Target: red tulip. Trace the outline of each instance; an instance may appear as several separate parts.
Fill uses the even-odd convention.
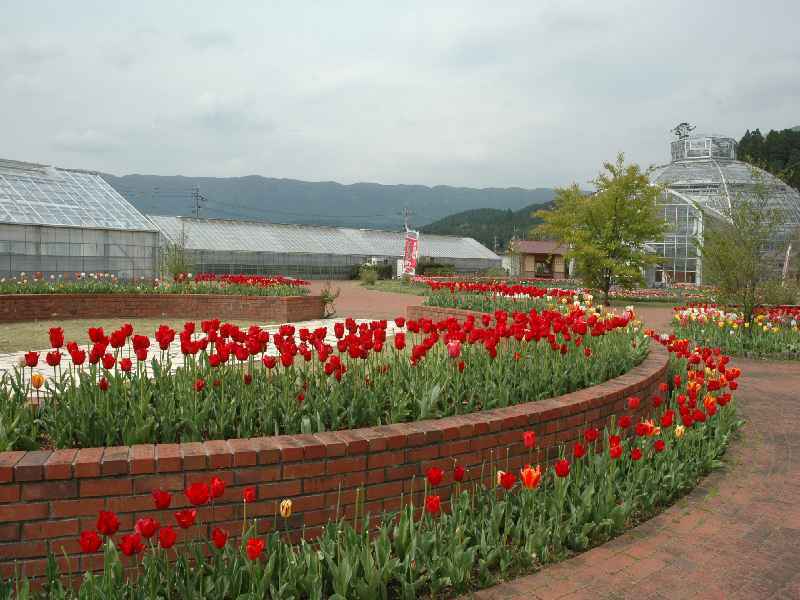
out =
[[[163,491],[158,489],[152,490],[152,496],[154,501],[155,507],[159,510],[164,510],[170,507],[172,496],[168,491]]]
[[[573,456],[576,460],[582,457],[586,454],[586,450],[584,446],[579,442],[575,442],[573,449]]]
[[[197,513],[197,509],[184,509],[186,510],[179,511],[174,514],[176,521],[181,528],[186,529],[192,526],[196,519]]]
[[[63,328],[59,327],[49,328],[49,335],[50,343],[52,347],[57,349],[62,347],[64,343],[64,332]]]
[[[243,501],[246,503],[253,503],[256,499],[256,487],[248,487],[243,490]]]
[[[210,500],[211,492],[209,485],[203,482],[198,482],[192,484],[185,489],[185,494],[190,503],[196,506],[204,505]]]
[[[215,499],[221,497],[224,493],[226,485],[224,481],[217,476],[213,476],[211,480],[210,487],[210,493],[211,497]]]
[[[516,474],[509,472],[500,472],[500,485],[507,491],[511,489],[516,481]]]
[[[145,517],[137,520],[134,528],[135,532],[139,534],[146,539],[151,538],[158,530],[160,526],[158,521],[151,517]]]
[[[624,416],[620,417],[619,424],[621,428],[626,429],[631,426],[631,417],[627,415],[622,415]]]
[[[460,465],[455,465],[453,473],[453,477],[454,481],[461,482],[465,475],[465,469]]]
[[[263,540],[255,538],[250,538],[247,542],[246,547],[246,551],[248,558],[252,561],[257,560],[261,555],[264,550],[265,546],[265,542]]]
[[[570,462],[566,459],[560,459],[554,464],[554,469],[557,476],[563,478],[568,476],[570,472]]]
[[[111,354],[107,353],[102,356],[102,362],[103,366],[107,371],[113,368],[116,362],[115,357]]]
[[[620,458],[622,453],[622,447],[619,445],[609,445],[609,454],[612,459],[616,460]]]
[[[168,549],[172,547],[175,543],[177,539],[177,534],[174,529],[170,526],[166,526],[159,529],[159,545],[164,549]]]
[[[436,495],[431,495],[426,497],[425,502],[425,511],[434,516],[439,514],[441,509],[440,506],[440,496]]]
[[[46,362],[49,366],[54,367],[59,365],[61,361],[61,352],[58,350],[54,350],[47,353],[46,356]]]
[[[106,392],[109,388],[109,384],[108,380],[104,377],[101,377],[98,381],[98,387],[101,391]]]
[[[37,366],[39,358],[39,353],[31,351],[32,352],[26,352],[24,356],[25,362],[27,367],[33,368]]]
[[[656,453],[659,453],[665,450],[665,443],[663,439],[659,439],[654,442],[654,449]]]
[[[123,358],[120,362],[120,369],[124,372],[130,372],[132,369],[132,362],[130,358]]]
[[[194,387],[196,392],[200,392],[204,389],[205,385],[205,381],[201,378],[198,378],[195,382]]]
[[[523,442],[525,447],[529,449],[535,447],[536,441],[536,435],[534,431],[527,431],[523,433]]]
[[[435,467],[430,467],[426,472],[426,476],[429,483],[433,488],[441,484],[443,477],[444,472],[441,468]]]
[[[584,439],[587,443],[591,443],[595,441],[599,438],[599,430],[596,428],[588,428],[584,433]]]
[[[114,512],[101,510],[99,513],[96,528],[102,534],[109,537],[118,531],[120,523]]]
[[[639,397],[635,396],[630,396],[627,401],[628,409],[631,410],[635,410],[639,408],[640,404],[641,401]]]
[[[102,541],[97,532],[92,530],[93,531],[83,531],[80,535],[79,542],[81,549],[84,553],[90,553],[97,552],[102,545]]]
[[[217,548],[222,549],[226,544],[229,536],[228,532],[216,526],[212,531],[211,537],[213,545]]]
[[[123,535],[119,543],[119,548],[125,556],[132,556],[141,553],[144,549],[141,537],[138,533]]]
[[[641,450],[637,447],[636,447],[631,450],[631,459],[635,461],[637,461],[641,459],[642,458],[642,454]]]

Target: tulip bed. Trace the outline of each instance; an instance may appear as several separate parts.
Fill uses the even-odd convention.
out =
[[[492,312],[499,310],[508,312],[521,311],[527,312],[533,310],[539,311],[551,308],[556,304],[569,305],[583,301],[591,305],[591,296],[575,289],[546,288],[521,283],[515,284],[456,281],[443,282],[437,281],[428,281],[430,291],[424,304],[428,306],[451,308],[481,312]]]
[[[699,343],[719,347],[727,353],[735,355],[750,355],[758,357],[773,357],[800,358],[800,307],[783,307],[761,308],[750,323],[746,322],[743,314],[739,312],[730,312],[714,305],[696,304],[683,307],[675,307],[674,328],[677,335],[689,338]]]
[[[352,318],[334,325],[335,344],[326,342],[326,328],[310,331],[286,325],[272,335],[254,325],[246,330],[214,320],[203,321],[200,330],[189,322],[180,333],[162,325],[152,339],[126,326],[107,334],[101,329],[89,328],[90,346],[66,343],[61,328],[50,330],[53,350],[43,355],[32,351],[25,355],[25,364],[0,381],[0,450],[13,449],[88,447],[236,438],[344,429],[441,417],[500,407],[556,396],[614,378],[639,363],[647,355],[647,339],[632,313],[599,315],[592,310],[573,305],[560,305],[558,309],[509,314],[501,311],[462,323],[454,319],[443,321],[395,319],[396,334],[387,339],[387,321],[357,324]],[[168,349],[178,339],[183,362],[174,369]],[[41,361],[49,365],[52,374],[46,378],[33,370]],[[31,396],[39,400],[33,409],[29,404]]]
[[[103,553],[103,573],[86,573],[77,589],[62,579],[53,559],[42,589],[34,592],[27,580],[16,577],[0,584],[0,598],[122,599],[147,598],[270,598],[349,599],[447,597],[488,585],[601,543],[649,516],[692,488],[701,476],[721,465],[720,458],[739,424],[730,395],[740,374],[717,349],[697,348],[672,336],[653,336],[670,350],[671,383],[662,385],[660,393],[648,399],[628,398],[628,408],[634,412],[642,402],[652,403],[653,419],[633,423],[627,411],[608,430],[586,429],[581,440],[564,449],[552,467],[537,464],[536,431],[523,434],[530,464],[515,472],[499,461],[486,463],[472,478],[457,463],[448,473],[432,466],[427,472],[424,492],[403,497],[401,511],[372,518],[356,508],[356,523],[335,519],[314,542],[291,543],[282,530],[293,509],[287,497],[266,524],[247,519],[247,504],[257,499],[255,487],[243,490],[244,516],[240,531],[207,530],[197,521],[197,508],[180,509],[161,524],[152,517],[140,518],[131,532],[119,532],[120,522],[112,512],[100,512],[94,529],[83,530],[78,541],[86,554]],[[224,481],[215,478],[191,485],[184,494],[194,508],[211,503],[224,492]],[[168,492],[153,490],[154,508],[165,512],[173,500]],[[135,580],[123,567],[137,565]],[[445,490],[454,490],[448,501]]]
[[[54,276],[46,278],[37,273],[31,278],[24,276],[0,279],[0,294],[212,294],[235,295],[280,296],[295,296],[309,294],[306,281],[278,276],[270,277],[255,275],[218,275],[207,273],[180,276],[171,281],[167,280],[136,278],[129,280],[121,280],[111,274],[97,273],[77,273],[70,277]]]

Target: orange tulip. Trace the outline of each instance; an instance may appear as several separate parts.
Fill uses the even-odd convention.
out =
[[[538,464],[534,470],[530,465],[526,465],[524,469],[521,470],[521,481],[523,486],[527,489],[535,489],[539,484],[541,480],[541,468]]]

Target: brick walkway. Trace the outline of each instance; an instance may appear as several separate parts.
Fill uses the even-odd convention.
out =
[[[689,495],[648,522],[599,547],[533,574],[470,596],[481,600],[620,599],[775,599],[787,600],[800,598],[800,465],[800,363],[734,360],[744,373],[736,400],[740,413],[747,421],[740,438],[733,442],[725,458],[728,469],[711,474]],[[659,315],[657,309],[648,310],[645,322],[654,327],[670,318],[668,314]]]
[[[406,307],[410,305],[420,305],[425,299],[424,297],[410,294],[392,293],[370,290],[360,285],[359,281],[333,281],[331,287],[340,289],[340,294],[335,304],[337,318],[344,318],[348,316],[377,319],[392,319],[398,316],[404,316]],[[309,286],[312,294],[318,294],[325,282],[319,281],[312,281]]]

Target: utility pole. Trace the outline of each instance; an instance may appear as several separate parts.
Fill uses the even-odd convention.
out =
[[[200,218],[201,204],[207,201],[207,199],[201,195],[197,186],[192,189],[192,198],[194,206],[194,214],[195,218]]]
[[[403,216],[405,229],[406,231],[410,231],[409,224],[409,217],[414,214],[406,205],[401,213],[397,213],[402,216]]]

